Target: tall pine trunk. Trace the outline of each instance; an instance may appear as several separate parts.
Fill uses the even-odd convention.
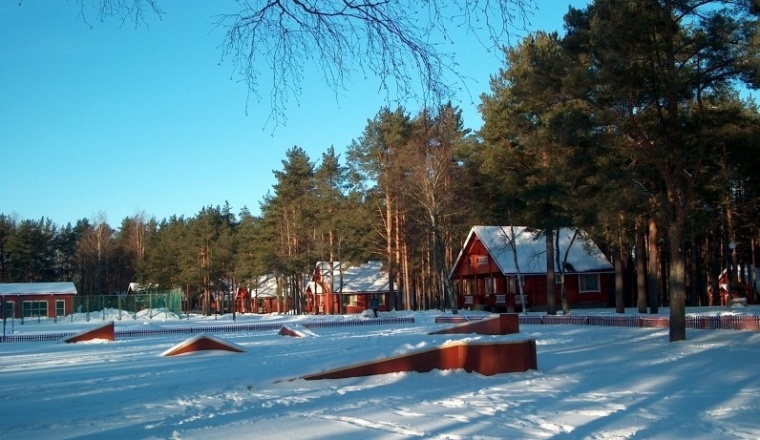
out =
[[[404,225],[403,215],[398,208],[399,204],[396,204],[394,211],[395,239],[394,261],[396,270],[394,275],[397,285],[403,286],[404,284],[405,271],[403,265],[402,251],[406,240],[403,233]],[[410,310],[410,301],[406,289],[402,289],[399,293],[398,297],[402,302],[397,309]]]
[[[396,296],[394,288],[394,276],[395,271],[393,253],[393,207],[392,198],[389,192],[386,191],[385,197],[386,201],[386,254],[388,270],[390,305],[392,310],[396,310]]]
[[[573,234],[566,249],[564,250],[564,254],[561,253],[560,244],[560,233],[556,233],[556,241],[557,269],[559,270],[560,284],[560,294],[562,310],[564,315],[569,314],[570,310],[565,281],[566,280],[565,275],[570,251],[578,234],[578,229],[574,229]],[[560,261],[560,255],[562,258]]]
[[[655,314],[659,313],[659,299],[660,295],[659,272],[659,259],[658,229],[657,224],[654,218],[650,218],[649,222],[648,253],[647,288],[650,314]]]
[[[625,312],[624,305],[624,280],[623,250],[622,246],[619,242],[615,249],[614,265],[615,279],[615,304],[616,312],[621,314]]]
[[[399,245],[401,258],[399,262],[401,268],[403,289],[407,310],[418,308],[420,303],[419,298],[415,297],[415,301],[413,303],[412,298],[413,290],[411,286],[411,276],[408,241],[404,239]],[[402,218],[402,225],[401,229],[405,228],[406,218],[405,214]],[[412,307],[414,303],[416,307]]]
[[[556,286],[554,262],[554,230],[550,228],[545,230],[546,240],[546,283],[547,305],[547,314],[552,315],[556,315],[556,309],[555,290]]]
[[[614,267],[615,271],[615,301],[616,313],[625,313],[624,300],[624,272],[626,257],[626,251],[624,241],[624,213],[620,212],[618,217],[619,221],[617,233],[617,238],[616,255]]]
[[[669,303],[670,307],[670,342],[686,340],[685,323],[685,264],[683,255],[681,252],[681,232],[677,226],[672,226],[668,228],[669,235],[671,260],[669,275],[669,286],[668,291],[670,299]]]
[[[636,225],[635,229],[636,239],[636,257],[635,261],[636,269],[636,277],[637,307],[639,313],[646,313],[647,309],[646,270],[645,247],[646,249],[646,221],[645,216],[641,215],[636,218]]]

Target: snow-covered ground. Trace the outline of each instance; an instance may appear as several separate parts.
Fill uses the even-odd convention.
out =
[[[257,438],[294,439],[493,439],[497,438],[564,439],[760,439],[760,332],[725,330],[687,330],[688,341],[669,344],[667,329],[555,325],[521,325],[521,334],[503,336],[459,335],[427,335],[429,331],[447,326],[433,321],[441,312],[391,312],[381,316],[414,316],[415,324],[352,326],[313,329],[313,337],[296,338],[277,335],[277,330],[219,333],[213,335],[245,348],[245,353],[204,352],[176,357],[160,357],[161,353],[191,335],[146,336],[87,343],[30,342],[0,343],[0,436],[4,439],[246,439]],[[401,373],[337,380],[295,380],[305,374],[435,346],[454,340],[508,340],[525,338],[537,340],[539,371],[485,376],[458,371],[434,371],[427,373]],[[82,315],[64,319],[7,323],[6,333],[77,332],[113,319],[117,329],[232,324],[231,316],[181,318],[157,310],[140,317],[122,316],[121,320],[109,314],[91,314],[89,323]],[[317,319],[332,320],[373,319],[360,316],[237,315],[236,323],[302,323]],[[688,309],[689,313],[715,314],[722,313],[760,314],[760,308],[754,306],[732,311],[725,309]],[[574,313],[611,313],[608,309]]]

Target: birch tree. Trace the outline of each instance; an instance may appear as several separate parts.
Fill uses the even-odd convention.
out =
[[[437,282],[433,284],[441,287],[439,294],[442,299],[441,304],[449,304],[454,314],[457,314],[457,305],[447,270],[453,262],[447,259],[446,248],[451,246],[452,229],[456,226],[456,218],[462,215],[462,191],[457,177],[460,171],[456,158],[456,152],[464,146],[467,132],[463,127],[461,111],[449,104],[439,107],[434,113],[424,110],[414,121],[414,134],[406,147],[403,162],[407,171],[407,185],[403,186],[410,200],[417,204],[423,214],[419,220],[424,230],[428,230],[432,241],[431,258]]]
[[[520,266],[515,231],[514,226],[511,222],[511,214],[509,214],[510,222],[510,230],[507,232],[504,227],[500,227],[503,234],[509,244],[516,271],[516,280],[518,289],[518,293],[522,311],[524,315],[527,315],[527,309],[526,296],[524,290],[523,278]]]

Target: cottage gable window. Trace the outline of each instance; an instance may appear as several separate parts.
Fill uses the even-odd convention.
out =
[[[478,255],[480,256],[476,256],[476,261],[478,266],[487,266],[488,264],[488,257],[484,255]]]

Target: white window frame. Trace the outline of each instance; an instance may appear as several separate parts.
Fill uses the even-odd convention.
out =
[[[5,303],[6,303],[5,307],[5,311],[3,311],[3,316],[6,318],[10,319],[15,318],[15,300],[11,300],[6,298]],[[7,315],[5,312],[8,312]]]
[[[486,295],[491,295],[495,293],[496,289],[496,281],[495,277],[487,277],[485,280],[485,291]]]
[[[22,300],[22,316],[25,318],[48,317],[48,300]],[[27,309],[27,304],[29,306]]]
[[[563,280],[563,275],[560,271],[556,271],[555,274],[555,284],[557,285],[561,285]],[[566,279],[567,272],[564,273],[564,278]]]
[[[579,293],[597,293],[601,292],[600,274],[596,273],[589,274],[578,274],[578,279]],[[586,280],[590,279],[594,280],[592,288],[589,288]]]

